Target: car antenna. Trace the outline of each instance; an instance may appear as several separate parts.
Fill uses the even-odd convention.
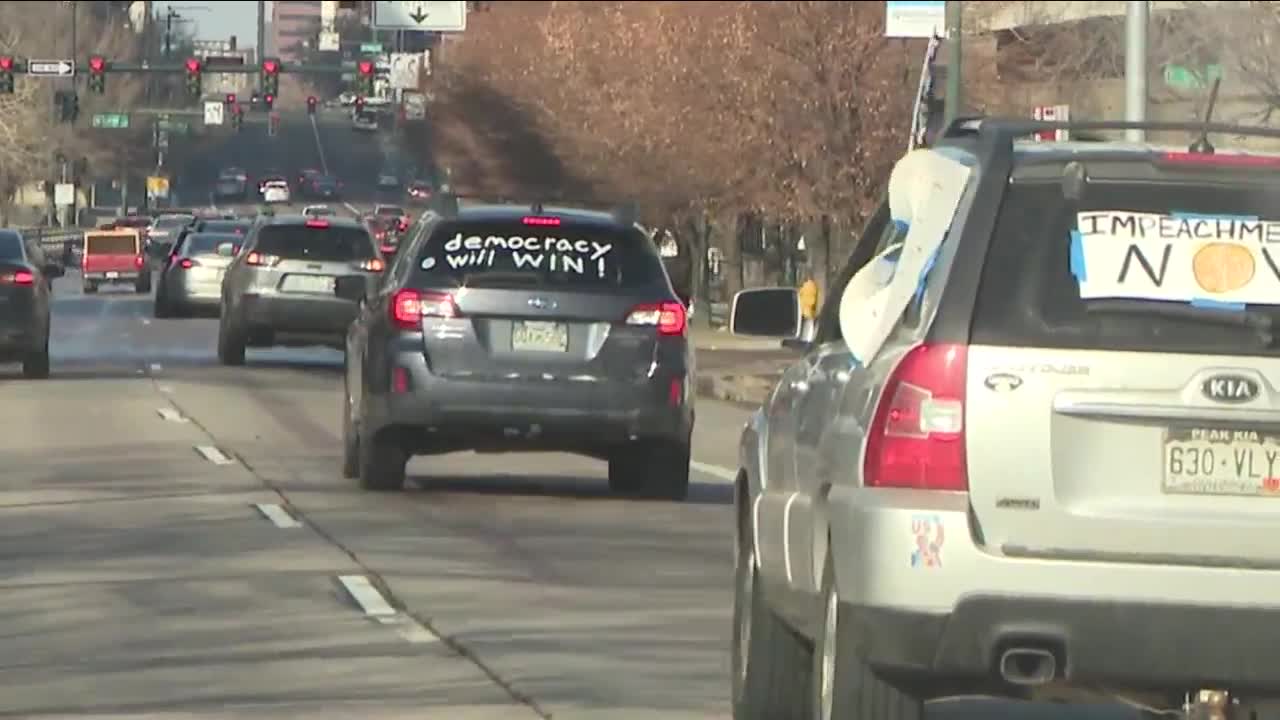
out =
[[[544,211],[544,207],[542,201],[536,201],[532,203],[531,211],[533,215],[541,215]]]
[[[1221,77],[1217,77],[1214,81],[1205,111],[1202,130],[1200,136],[1189,148],[1189,152],[1199,154],[1214,154],[1216,150],[1208,138],[1208,130],[1215,107],[1221,81]]]

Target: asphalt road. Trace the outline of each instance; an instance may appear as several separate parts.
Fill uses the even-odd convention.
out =
[[[339,475],[340,354],[326,350],[250,350],[246,368],[223,368],[215,360],[215,319],[155,320],[150,298],[115,289],[83,297],[75,273],[55,283],[51,380],[24,382],[15,367],[0,367],[6,405],[0,417],[0,548],[0,687],[0,717],[353,717],[650,719],[728,717],[732,510],[727,480],[745,410],[702,400],[695,440],[695,484],[687,503],[621,501],[606,494],[603,463],[559,455],[456,456],[412,461],[410,490],[393,496],[362,493]],[[227,156],[253,173],[279,162],[287,172],[314,162],[315,139],[308,124]],[[327,162],[352,185],[379,164],[381,148],[373,138],[354,139],[337,127],[321,127]],[[1119,718],[1128,714],[953,702],[930,713],[935,720]]]

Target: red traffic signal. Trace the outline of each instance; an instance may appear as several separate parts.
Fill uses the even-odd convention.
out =
[[[317,104],[318,100],[315,96],[309,96],[307,99],[307,105],[313,107]]]
[[[278,72],[280,68],[279,63],[274,60],[264,60],[261,67],[264,72],[268,74],[274,74]]]
[[[232,93],[226,94],[225,104],[230,105],[235,105],[237,98],[236,94]]]
[[[263,99],[264,102],[269,105],[273,103],[275,98],[272,94],[266,94]]]
[[[7,56],[0,56],[0,71],[7,72],[12,72],[14,68],[14,58]]]
[[[104,58],[99,56],[94,56],[89,58],[89,68],[92,73],[103,73],[106,68],[106,62]]]
[[[201,63],[199,59],[195,58],[190,58],[185,61],[186,70],[190,74],[198,74],[201,69]]]
[[[358,72],[362,75],[373,75],[375,68],[374,62],[367,60],[363,60],[358,63]]]

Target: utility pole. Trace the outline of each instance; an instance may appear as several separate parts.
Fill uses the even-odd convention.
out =
[[[1144,0],[1128,0],[1126,15],[1125,78],[1125,120],[1133,122],[1141,122],[1146,120],[1147,99],[1147,79],[1149,4]],[[1126,139],[1132,142],[1144,142],[1146,133],[1140,129],[1131,129],[1126,131]]]
[[[78,24],[77,19],[78,2],[74,0],[69,1],[70,11],[70,39],[71,51],[70,56],[74,64],[78,55],[77,26]],[[73,88],[78,74],[71,76],[71,81]]]
[[[171,6],[166,8],[166,19],[164,45],[164,56],[167,60],[172,54],[172,29],[173,21],[177,13]]]
[[[258,0],[257,5],[257,39],[256,58],[259,64],[267,55],[265,31],[266,21],[266,7],[265,0]]]
[[[963,99],[962,66],[963,52],[962,29],[962,16],[963,10],[961,0],[948,0],[945,4],[945,17],[947,48],[946,81],[944,117],[944,128],[949,127],[959,114]]]

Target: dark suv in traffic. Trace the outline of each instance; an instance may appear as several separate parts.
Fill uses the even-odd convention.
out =
[[[683,500],[688,491],[691,435],[694,419],[694,356],[687,336],[686,313],[651,242],[631,214],[523,205],[475,205],[458,209],[456,199],[445,197],[415,226],[380,284],[357,277],[338,280],[337,293],[363,303],[347,339],[344,417],[344,473],[368,489],[401,489],[410,456],[469,450],[570,452],[608,460],[609,487],[617,492]]]

